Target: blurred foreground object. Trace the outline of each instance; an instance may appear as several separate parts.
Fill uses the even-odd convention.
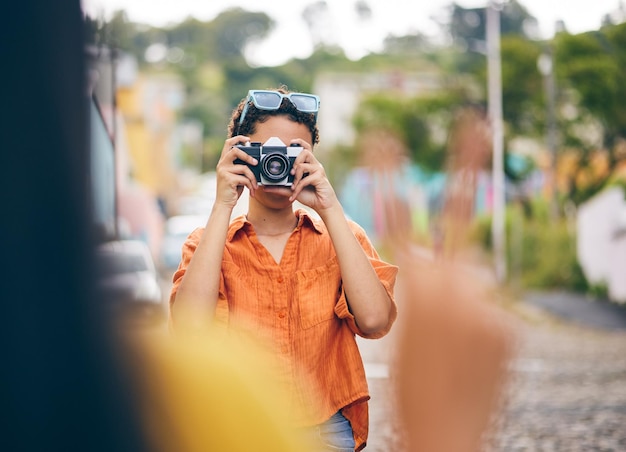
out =
[[[444,205],[430,240],[433,250],[424,247],[412,227],[406,198],[389,184],[382,194],[385,199],[385,242],[395,264],[399,265],[398,294],[401,313],[393,373],[404,446],[407,451],[466,452],[481,450],[481,442],[498,410],[509,361],[513,355],[515,340],[512,323],[494,303],[496,292],[490,272],[483,269],[482,265],[469,257],[467,234],[472,217],[477,173],[483,166],[489,154],[486,123],[479,111],[462,110],[450,135],[448,165],[449,182]],[[393,178],[395,161],[374,167],[381,179]],[[369,137],[370,143],[389,143],[390,135],[380,132]],[[404,158],[396,158],[395,165],[404,165]],[[399,154],[395,148],[387,157]]]
[[[287,452],[311,450],[304,441],[304,433],[290,426],[287,395],[272,376],[273,360],[264,350],[242,336],[221,334],[214,331],[186,336],[171,336],[164,332],[143,336],[129,348],[134,351],[127,356],[137,368],[140,403],[147,429],[147,435],[152,451],[200,452],[213,451],[243,452],[252,450],[262,452]]]
[[[3,313],[5,321],[1,329],[0,402],[4,421],[0,427],[3,451],[146,451],[125,372],[120,366],[99,295],[95,288],[90,169],[89,146],[89,100],[85,77],[83,14],[78,0],[27,0],[12,4],[0,30],[4,63],[1,77],[3,90],[0,123],[3,150],[0,154],[0,162],[3,221],[0,248],[7,264],[3,268]]]
[[[476,451],[481,449],[481,441],[499,407],[501,394],[507,375],[507,365],[512,353],[512,330],[503,314],[490,302],[494,297],[488,285],[470,269],[457,263],[429,261],[420,254],[406,253],[397,260],[401,270],[399,289],[403,304],[403,312],[398,344],[395,382],[400,416],[409,450],[452,452]]]

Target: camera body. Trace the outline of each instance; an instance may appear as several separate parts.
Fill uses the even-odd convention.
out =
[[[258,184],[269,186],[292,186],[294,177],[291,173],[295,159],[303,149],[300,145],[294,144],[287,146],[277,137],[271,137],[265,143],[255,142],[243,145],[234,146],[242,150],[252,157],[256,158],[259,163],[254,166],[248,164],[240,159],[236,159],[233,163],[247,165],[252,171],[256,178]]]

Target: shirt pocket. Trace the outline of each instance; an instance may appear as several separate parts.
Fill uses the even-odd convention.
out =
[[[341,292],[341,277],[336,256],[324,265],[316,268],[297,272],[296,298],[298,301],[299,315],[302,329],[307,329],[333,319],[338,319],[334,310]]]

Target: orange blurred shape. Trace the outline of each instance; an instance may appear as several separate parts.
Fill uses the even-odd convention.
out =
[[[404,440],[409,451],[464,452],[481,450],[481,439],[488,430],[493,416],[497,415],[503,386],[506,380],[508,363],[513,351],[514,335],[509,319],[494,305],[486,301],[493,298],[488,289],[471,270],[453,262],[427,262],[420,258],[404,258],[399,266],[406,271],[399,278],[403,312],[398,339],[395,387],[399,412],[404,432]]]
[[[383,190],[385,231],[384,241],[400,269],[396,287],[399,307],[397,347],[393,368],[395,393],[402,433],[403,448],[407,451],[442,452],[472,452],[481,450],[483,437],[489,432],[490,423],[498,414],[509,362],[514,352],[515,337],[512,320],[495,302],[496,289],[483,264],[468,258],[474,254],[467,235],[473,220],[478,173],[486,167],[491,146],[488,121],[480,109],[468,108],[459,110],[450,132],[446,168],[448,178],[443,207],[433,223],[432,252],[419,247],[415,242],[407,214],[411,207],[396,189]],[[376,141],[382,147],[399,147],[391,138]],[[394,168],[375,168],[383,179]],[[397,158],[396,165],[403,164]]]

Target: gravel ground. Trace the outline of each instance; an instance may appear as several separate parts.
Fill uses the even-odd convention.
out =
[[[597,451],[626,452],[626,330],[604,330],[580,326],[557,319],[546,312],[528,305],[519,305],[512,311],[519,320],[520,342],[519,351],[511,365],[511,373],[502,410],[495,421],[495,428],[488,437],[484,452],[551,451],[578,452]],[[398,438],[387,365],[393,346],[393,335],[377,341],[360,341],[372,397],[370,404],[370,439],[365,452],[399,452]]]
[[[513,366],[504,413],[499,419],[499,427],[493,437],[489,451],[568,451],[626,451],[626,331],[605,331],[552,321],[524,323],[521,348]]]

